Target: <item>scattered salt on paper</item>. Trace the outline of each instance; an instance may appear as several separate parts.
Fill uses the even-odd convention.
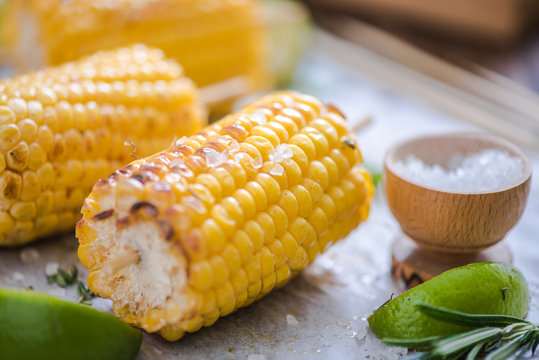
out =
[[[478,152],[464,155],[456,152],[448,161],[446,167],[439,164],[428,165],[423,160],[412,154],[407,156],[404,160],[395,162],[395,171],[400,175],[405,176],[421,184],[446,190],[461,191],[485,191],[508,186],[516,182],[523,174],[524,165],[521,159],[501,149],[486,149]]]
[[[286,318],[288,325],[295,326],[296,326],[300,323],[299,322],[293,315],[287,313]]]
[[[247,358],[247,360],[264,360],[266,359],[264,355],[258,354],[249,354]]]
[[[32,247],[27,247],[23,249],[22,249],[19,254],[20,259],[23,264],[29,264],[34,263],[38,261],[40,257],[40,253],[39,252],[36,248]]]
[[[45,273],[48,277],[49,276],[56,274],[58,270],[59,266],[59,264],[55,262],[50,262],[46,264],[45,269]]]
[[[15,281],[19,281],[19,282],[24,280],[25,278],[25,276],[20,272],[16,272],[18,271],[14,272],[13,272],[12,276]]]

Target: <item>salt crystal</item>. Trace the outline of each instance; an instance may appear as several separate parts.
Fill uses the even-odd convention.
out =
[[[178,147],[178,145],[182,145],[187,139],[187,137],[186,136],[182,136],[181,138],[175,141],[175,143]]]
[[[454,153],[445,166],[438,164],[427,165],[423,160],[412,154],[407,156],[404,160],[395,162],[395,169],[397,173],[424,185],[452,191],[485,191],[505,187],[515,183],[522,176],[524,167],[522,160],[501,149],[486,149],[478,152],[464,155],[460,153]]]
[[[247,360],[264,360],[266,359],[264,355],[258,354],[249,354],[247,358]]]
[[[295,326],[299,325],[299,321],[292,315],[287,313],[286,318],[288,325]]]
[[[263,125],[267,123],[267,118],[265,113],[264,110],[257,110],[256,112],[251,115],[250,114],[250,119],[260,125]]]
[[[234,154],[240,151],[240,146],[239,142],[235,139],[228,135],[224,135],[223,138],[227,143],[228,147],[228,151],[230,154]]]
[[[284,167],[281,165],[277,163],[269,170],[269,174],[275,176],[282,176],[284,173]]]
[[[293,156],[293,152],[287,144],[279,144],[273,153],[269,155],[269,159],[272,161],[277,162],[282,162],[283,160],[291,158]]]
[[[112,300],[97,297],[93,299],[92,300],[92,307],[102,311],[112,313],[113,304]]]
[[[19,254],[20,260],[25,264],[29,264],[34,263],[38,261],[40,257],[40,253],[39,252],[36,248],[32,247],[27,247],[23,249],[22,249]]]
[[[262,167],[263,165],[263,159],[261,157],[257,157],[251,160],[251,166],[256,169],[258,169]]]
[[[12,278],[16,281],[22,281],[26,278],[25,277],[22,273],[18,272],[14,272],[12,275]]]
[[[367,334],[367,330],[365,328],[361,328],[356,332],[354,334],[354,339],[355,337],[356,341],[360,341],[364,339],[365,338]]]
[[[171,167],[180,167],[185,166],[184,164],[184,160],[182,159],[175,159],[171,161],[170,166]]]
[[[248,155],[246,154],[242,152],[243,153],[238,153],[234,155],[233,160],[234,163],[239,164],[241,163],[241,159],[245,157],[246,156]]]
[[[59,264],[55,262],[50,262],[46,264],[45,269],[45,273],[47,276],[51,276],[56,274],[58,270],[59,266]]]
[[[203,148],[202,151],[204,156],[206,160],[207,165],[210,167],[214,167],[218,166],[222,164],[227,160],[228,156],[228,152],[225,150],[221,152],[218,152],[217,150],[210,148]]]
[[[341,318],[340,318],[336,320],[337,324],[342,327],[345,327],[349,326],[349,320]]]

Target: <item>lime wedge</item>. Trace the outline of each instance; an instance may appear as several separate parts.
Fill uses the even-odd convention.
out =
[[[140,346],[142,337],[141,332],[109,314],[97,310],[87,306],[65,301],[43,294],[30,291],[0,289],[0,358],[4,360],[49,359],[59,360],[88,359],[113,360],[132,359],[137,353]]]
[[[515,268],[509,264],[494,262],[484,262],[467,265],[447,271],[432,279],[418,286],[411,289],[383,305],[368,318],[369,326],[378,337],[386,337],[407,339],[422,338],[433,336],[447,336],[469,330],[465,327],[446,323],[432,318],[421,312],[416,305],[420,303],[424,303],[472,314],[496,314],[507,315],[524,318],[529,308],[527,284],[522,274]]]

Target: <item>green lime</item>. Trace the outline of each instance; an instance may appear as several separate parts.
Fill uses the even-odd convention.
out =
[[[411,289],[383,305],[367,319],[373,332],[379,337],[385,337],[409,339],[433,336],[448,336],[468,330],[466,327],[450,324],[433,319],[420,311],[415,304],[424,303],[472,314],[496,314],[507,315],[524,318],[529,308],[527,284],[522,274],[515,268],[509,264],[494,262],[485,262],[472,264],[449,270],[418,286]]]
[[[113,360],[132,359],[136,355],[140,346],[142,337],[141,332],[109,314],[97,310],[87,306],[61,300],[44,294],[28,291],[5,289],[0,289],[0,356],[1,360],[50,359],[58,360],[87,359]]]

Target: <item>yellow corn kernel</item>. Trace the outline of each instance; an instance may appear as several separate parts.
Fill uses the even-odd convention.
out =
[[[9,124],[5,125],[0,125],[0,150],[7,150],[11,148],[17,144],[21,137],[21,133],[18,127],[14,124]]]
[[[16,116],[14,112],[9,106],[3,105],[1,106],[0,107],[0,125],[4,125],[14,123],[16,120]]]

